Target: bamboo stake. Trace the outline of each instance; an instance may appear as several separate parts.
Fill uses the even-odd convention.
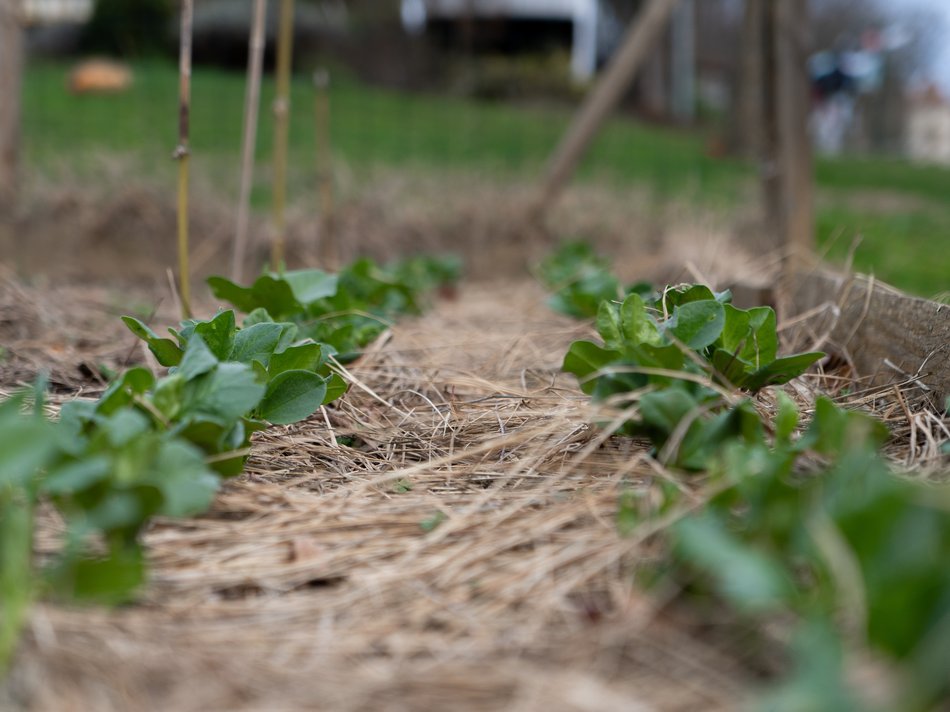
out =
[[[333,232],[334,194],[333,193],[331,136],[330,127],[330,74],[326,69],[316,70],[313,76],[315,95],[315,105],[316,165],[320,211],[320,260],[324,267],[336,268],[339,255]]]
[[[254,0],[254,11],[249,41],[248,76],[245,104],[240,186],[235,239],[231,274],[233,282],[242,282],[246,250],[250,203],[250,196],[252,187],[259,109],[259,103],[263,57],[265,46],[266,0]]]
[[[19,180],[19,153],[21,116],[20,112],[23,65],[23,29],[19,3],[5,0],[0,5],[0,98],[0,164],[0,211],[9,216],[16,204]]]
[[[294,0],[281,0],[280,22],[278,38],[277,59],[277,93],[273,107],[275,123],[273,217],[274,221],[274,237],[272,247],[272,268],[283,272],[285,256],[286,226],[287,157],[289,131],[290,89],[290,74],[292,57]]]
[[[180,295],[183,319],[191,318],[190,289],[188,197],[189,189],[189,140],[191,85],[191,60],[193,9],[193,0],[182,0],[181,13],[179,112],[179,142],[172,156],[179,162],[178,190],[178,239]]]

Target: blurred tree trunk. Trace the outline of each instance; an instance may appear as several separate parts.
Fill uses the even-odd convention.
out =
[[[746,155],[754,161],[759,171],[765,222],[760,248],[781,249],[794,257],[810,252],[813,246],[812,148],[808,128],[810,109],[810,89],[807,71],[808,36],[809,30],[807,0],[747,0],[744,27],[742,69],[742,120]]]
[[[19,9],[19,0],[0,0],[0,212],[8,216],[15,207],[19,178],[20,114],[23,59],[23,31]]]

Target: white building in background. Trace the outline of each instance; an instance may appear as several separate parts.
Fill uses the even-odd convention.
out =
[[[422,33],[429,21],[460,20],[467,18],[483,19],[502,18],[512,20],[537,20],[566,21],[572,24],[571,71],[577,80],[588,80],[597,70],[598,62],[609,54],[622,31],[616,19],[601,0],[401,0],[402,22],[408,32]]]
[[[22,0],[25,19],[28,25],[59,23],[84,23],[92,16],[94,0]]]
[[[907,153],[910,160],[950,165],[950,105],[936,87],[932,86],[920,94],[911,98],[908,105],[907,128]]]

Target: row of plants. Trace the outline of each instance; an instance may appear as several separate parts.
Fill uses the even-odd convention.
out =
[[[164,338],[136,318],[122,317],[128,329],[145,342],[166,373],[159,377],[144,366],[132,367],[116,377],[98,400],[75,400],[65,403],[55,421],[45,413],[43,384],[0,403],[0,629],[0,672],[6,667],[30,603],[37,596],[115,605],[133,600],[148,574],[141,535],[154,517],[190,517],[207,511],[223,479],[241,474],[249,454],[252,434],[271,426],[301,422],[345,393],[348,386],[333,367],[335,360],[351,360],[397,316],[420,311],[429,292],[459,276],[455,261],[418,257],[383,268],[362,259],[333,276],[315,269],[265,274],[246,288],[216,277],[209,280],[214,293],[248,314],[239,325],[234,309],[223,310],[208,320],[185,319]],[[41,501],[53,504],[64,522],[62,541],[55,554],[33,567],[34,514]]]
[[[641,574],[644,581],[676,585],[698,609],[742,627],[750,646],[763,651],[781,643],[784,675],[760,700],[762,710],[928,710],[950,698],[950,491],[896,476],[879,451],[889,434],[883,424],[864,413],[841,409],[829,398],[819,397],[805,420],[793,400],[780,389],[774,395],[774,414],[764,419],[754,401],[756,391],[785,383],[803,373],[823,355],[810,353],[779,357],[775,314],[768,306],[745,310],[730,305],[730,296],[699,285],[623,291],[615,279],[614,295],[598,303],[595,323],[602,342],[576,341],[565,356],[563,369],[577,377],[582,391],[618,414],[611,424],[618,434],[649,438],[656,458],[685,478],[702,476],[699,500],[685,488],[647,484],[631,488],[620,501],[617,521],[622,533],[663,522],[670,555]],[[569,314],[586,310],[607,282],[604,261],[573,272],[568,254],[593,254],[574,245],[550,258],[542,273],[562,259],[564,267],[553,304]],[[856,669],[873,663],[888,670],[883,690],[873,697],[852,682]]]

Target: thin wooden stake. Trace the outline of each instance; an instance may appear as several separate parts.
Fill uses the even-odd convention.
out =
[[[287,157],[289,133],[290,91],[290,78],[293,44],[294,0],[281,0],[280,21],[277,54],[277,92],[273,108],[275,119],[275,128],[273,202],[274,236],[272,247],[272,268],[278,271],[284,270],[286,231]]]
[[[324,267],[334,269],[338,266],[339,252],[333,231],[334,202],[330,118],[330,75],[328,70],[321,69],[314,72],[313,79],[315,94],[314,112],[315,116],[316,165],[320,212],[319,260]]]
[[[249,40],[249,48],[242,148],[241,173],[235,239],[231,273],[232,281],[242,282],[246,251],[251,192],[253,183],[253,176],[259,109],[262,68],[265,45],[266,0],[254,0],[254,8],[252,24]]]
[[[18,3],[8,0],[0,4],[0,211],[11,216],[16,203],[19,181],[20,111],[23,62],[23,30]]]
[[[180,295],[183,319],[191,318],[189,251],[189,208],[188,204],[189,186],[189,141],[191,86],[191,64],[193,9],[193,0],[182,0],[181,11],[180,71],[179,142],[172,156],[179,161],[178,192],[178,242]]]

